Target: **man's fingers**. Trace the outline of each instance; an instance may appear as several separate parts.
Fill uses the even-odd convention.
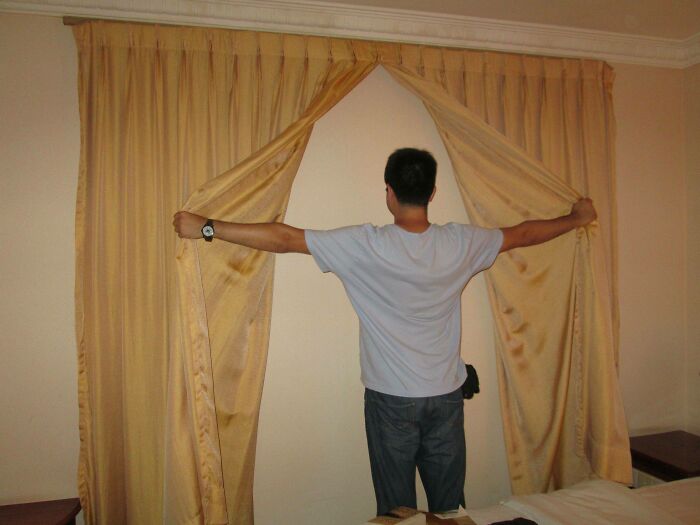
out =
[[[174,214],[172,223],[174,228],[177,233],[179,238],[182,238],[182,228],[181,224],[182,220],[182,213],[183,212],[179,211]]]
[[[200,231],[202,227],[206,222],[206,218],[186,211],[180,210],[173,215],[173,221],[172,223],[175,230],[180,238],[191,238],[195,239],[200,237]]]

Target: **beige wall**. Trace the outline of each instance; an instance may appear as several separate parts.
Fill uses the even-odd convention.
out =
[[[619,270],[621,322],[620,379],[630,432],[635,435],[684,426],[686,294],[686,218],[683,101],[683,71],[616,64],[614,94],[617,123],[617,189],[619,221]]]
[[[0,504],[19,501],[75,497],[78,493],[75,484],[78,446],[76,364],[74,325],[74,223],[76,178],[79,150],[79,127],[76,86],[77,60],[71,33],[56,19],[22,16],[0,15],[0,225],[0,313],[0,493]]]
[[[0,234],[0,331],[2,358],[0,369],[0,503],[72,496],[77,492],[74,485],[78,445],[73,320],[73,221],[79,137],[75,81],[77,68],[71,33],[58,19],[0,14],[0,215],[4,227]],[[698,389],[698,327],[695,319],[700,296],[692,270],[698,263],[698,217],[693,205],[700,197],[698,161],[698,66],[685,72],[616,64],[615,100],[618,126],[618,202],[620,221],[620,294],[622,319],[621,382],[630,428],[636,433],[697,423]],[[355,318],[335,277],[321,274],[309,257],[290,255],[278,258],[270,356],[262,409],[255,497],[259,524],[278,522],[283,511],[291,514],[291,521],[359,523],[374,511],[363,430]],[[322,228],[367,221],[386,222],[380,173],[386,154],[396,146],[410,144],[434,149],[440,164],[439,187],[432,218],[438,222],[465,219],[445,154],[424,107],[379,70],[317,124],[292,195],[288,220],[300,226]],[[477,277],[464,296],[464,357],[478,366],[483,392],[466,404],[469,464],[467,495],[470,506],[493,502],[508,493],[495,375],[491,322],[482,281]]]
[[[286,512],[290,523],[316,523],[316,516],[329,516],[332,523],[360,523],[375,512],[363,422],[363,388],[359,380],[358,333],[357,319],[336,277],[322,274],[308,255],[278,256],[269,362],[263,397],[255,490],[256,514],[261,523],[281,523]],[[388,154],[396,148],[409,145],[433,150],[438,162],[438,190],[430,210],[432,222],[468,221],[448,158],[431,118],[415,97],[396,84],[384,70],[378,69],[316,125],[292,193],[287,221],[301,227],[322,229],[366,222],[383,224],[392,220],[386,208],[382,171]],[[471,281],[463,297],[463,358],[477,367],[482,392],[466,403],[465,421],[468,449],[467,505],[476,506],[494,503],[510,494],[500,418],[491,318],[482,275]],[[279,458],[285,458],[286,465],[280,468]],[[427,507],[422,491],[420,505]]]
[[[687,321],[688,332],[687,347],[687,383],[686,406],[686,428],[700,436],[700,279],[697,273],[700,266],[700,198],[700,64],[686,70],[684,79],[685,87],[684,91],[686,136],[686,153],[687,165],[686,169],[687,183],[686,208],[688,212],[688,226],[686,242],[688,252],[686,281],[688,288]]]

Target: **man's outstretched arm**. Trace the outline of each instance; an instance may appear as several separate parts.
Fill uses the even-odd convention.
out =
[[[507,251],[514,248],[530,246],[543,243],[579,227],[585,226],[598,217],[591,199],[583,198],[574,204],[570,213],[567,215],[552,219],[526,221],[515,226],[502,228],[503,236],[503,243],[499,252]]]
[[[292,252],[309,254],[303,230],[281,223],[241,224],[215,220],[213,222],[215,233],[215,238],[236,244],[260,250],[277,253],[285,253]],[[198,239],[203,237],[201,230],[207,219],[202,216],[180,210],[174,216],[173,225],[180,238]]]

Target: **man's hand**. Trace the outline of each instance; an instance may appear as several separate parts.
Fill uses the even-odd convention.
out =
[[[583,197],[573,205],[571,212],[567,215],[552,219],[526,221],[518,225],[502,229],[504,238],[500,253],[514,248],[531,246],[543,243],[579,227],[584,227],[598,217],[591,199]]]
[[[571,215],[577,227],[582,227],[587,225],[597,218],[597,213],[590,198],[582,198],[574,204],[571,211]]]
[[[174,215],[173,224],[175,230],[180,238],[198,239],[203,237],[201,230],[207,220],[205,217],[184,211],[179,211]]]

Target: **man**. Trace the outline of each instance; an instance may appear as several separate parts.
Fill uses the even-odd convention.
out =
[[[429,223],[427,208],[435,193],[436,160],[426,151],[408,148],[395,151],[389,158],[385,167],[386,203],[395,223],[379,227],[367,224],[326,231],[302,230],[281,223],[243,224],[215,221],[187,212],[177,212],[173,224],[180,237],[217,239],[276,253],[294,252],[311,254],[322,271],[335,273],[341,280],[360,321],[360,353],[362,380],[365,387],[365,423],[378,516],[400,506],[416,507],[415,472],[418,468],[432,512],[455,510],[463,504],[466,460],[461,386],[467,376],[460,354],[462,290],[472,276],[491,266],[500,252],[545,242],[594,220],[597,216],[590,199],[580,199],[569,214],[555,219],[531,221],[503,229],[488,229],[453,223],[438,225]]]

